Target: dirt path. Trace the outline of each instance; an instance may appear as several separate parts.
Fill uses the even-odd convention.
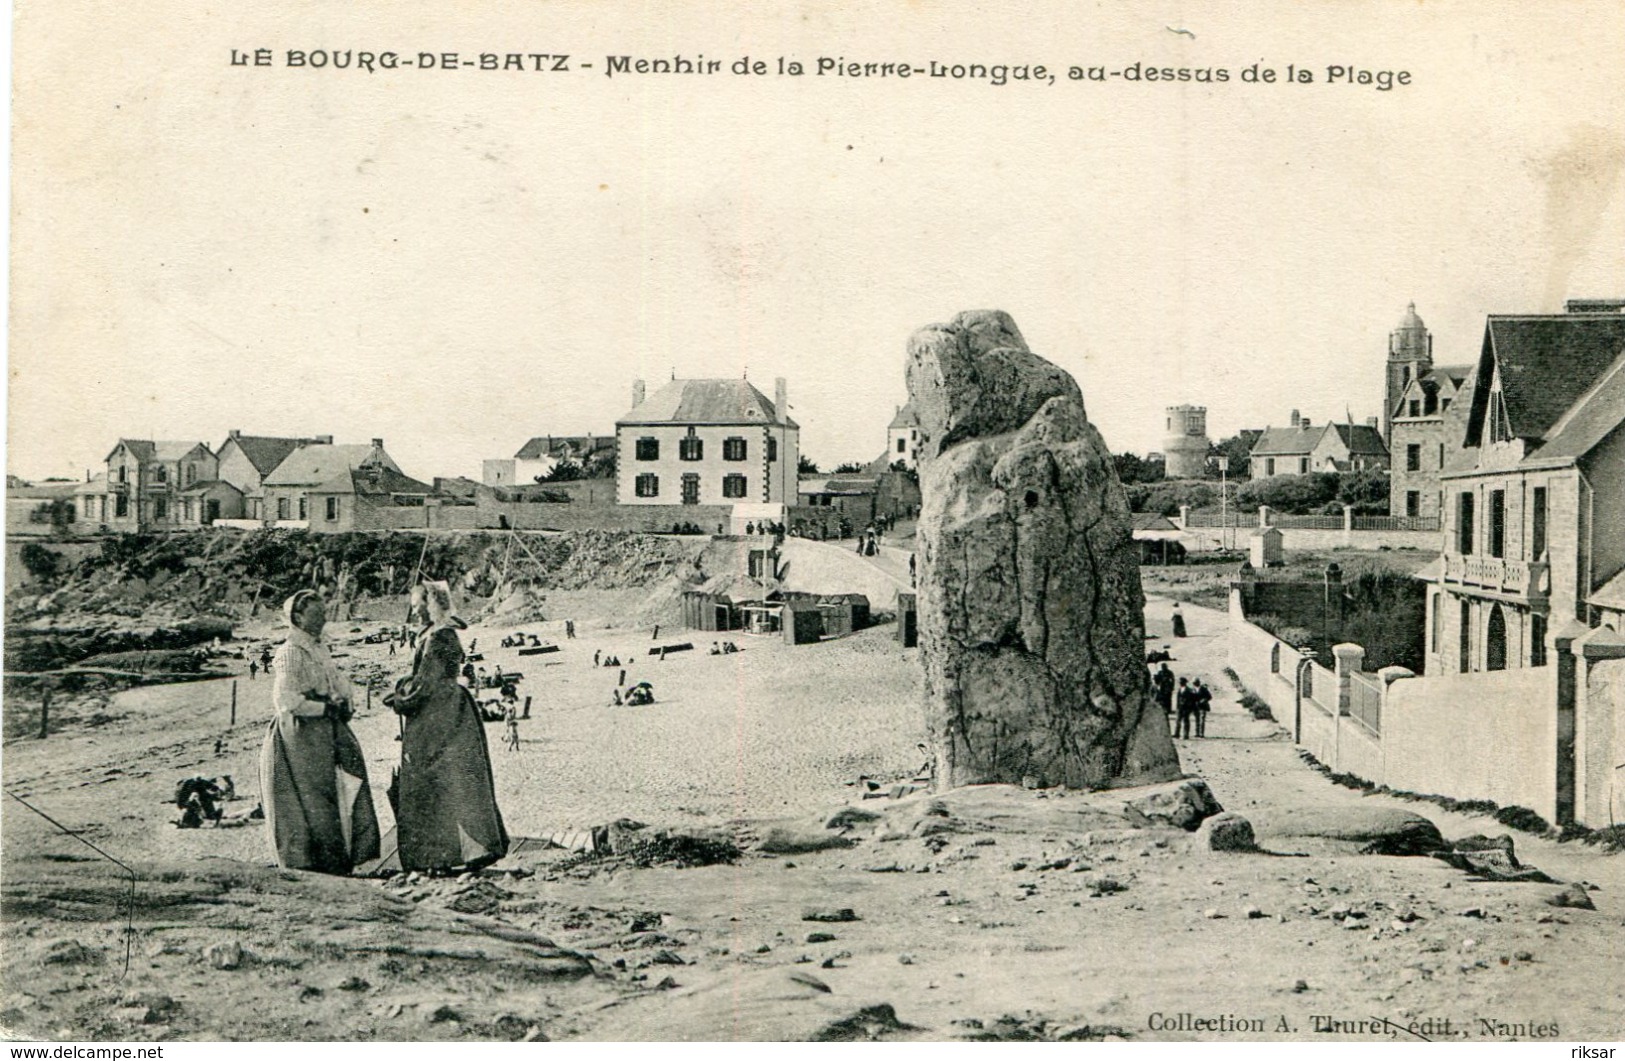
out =
[[[737,657],[696,651],[649,659],[653,631],[605,628],[586,618],[554,668],[492,650],[487,663],[526,669],[534,708],[519,753],[495,752],[500,799],[516,835],[631,816],[675,828],[740,826],[743,841],[784,819],[792,835],[824,835],[823,818],[844,805],[859,817],[835,849],[797,854],[745,853],[736,864],[674,870],[528,849],[477,880],[324,881],[270,870],[258,829],[175,831],[163,800],[176,777],[230,767],[250,779],[264,715],[221,736],[220,688],[145,690],[117,724],[6,748],[5,776],[96,841],[143,863],[131,973],[122,977],[122,880],[73,841],[8,805],[0,821],[6,859],[0,1024],[58,1037],[467,1039],[962,1038],[1299,1039],[1410,1036],[1394,1026],[1490,1037],[1618,1039],[1625,1027],[1620,977],[1622,862],[1581,847],[1516,837],[1519,855],[1559,879],[1596,882],[1596,912],[1545,906],[1552,885],[1477,884],[1433,859],[1368,856],[1329,846],[1240,855],[1201,854],[1179,830],[1120,828],[1123,792],[1083,795],[996,787],[898,800],[857,798],[856,774],[901,776],[916,764],[919,733],[914,655],[897,649],[887,628],[809,648],[745,639]],[[1388,803],[1426,814],[1449,836],[1502,831],[1493,823],[1339,789],[1305,766],[1279,727],[1249,718],[1225,675],[1224,616],[1184,605],[1191,637],[1168,638],[1168,602],[1148,605],[1149,645],[1170,644],[1178,673],[1202,676],[1216,692],[1208,739],[1179,744],[1186,770],[1205,776],[1224,806],[1248,815]],[[658,688],[654,709],[609,709],[611,673],[591,665],[592,652],[616,652]],[[393,760],[392,719],[379,711],[358,724],[377,778]],[[1318,1020],[1395,1022],[1317,1031]],[[847,910],[854,920],[807,921],[806,914]],[[499,642],[498,631],[479,630],[482,651]]]

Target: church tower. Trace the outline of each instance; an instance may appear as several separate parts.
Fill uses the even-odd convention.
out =
[[[1432,369],[1432,338],[1425,325],[1418,315],[1412,301],[1398,326],[1390,332],[1386,371],[1385,392],[1382,425],[1384,441],[1391,447],[1392,421],[1404,392],[1412,380],[1427,374]]]

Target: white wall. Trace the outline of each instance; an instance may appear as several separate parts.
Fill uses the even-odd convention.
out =
[[[1556,665],[1539,668],[1398,679],[1389,687],[1383,709],[1386,778],[1380,779],[1392,787],[1415,792],[1441,794],[1460,799],[1490,799],[1504,806],[1517,805],[1531,808],[1552,822],[1556,817]]]

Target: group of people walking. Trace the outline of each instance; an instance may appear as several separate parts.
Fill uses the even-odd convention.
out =
[[[342,875],[381,856],[381,837],[361,746],[349,726],[353,713],[352,690],[320,639],[326,622],[326,602],[312,590],[301,590],[284,604],[290,634],[275,656],[274,714],[261,753],[262,796],[267,825],[280,866]],[[411,614],[419,623],[411,674],[400,679],[384,701],[400,718],[401,761],[388,793],[394,811],[399,857],[402,869],[437,872],[474,870],[505,856],[510,842],[496,800],[489,751],[481,718],[470,689],[458,681],[465,659],[447,583],[426,581],[412,589]]]
[[[1201,738],[1205,737],[1207,715],[1211,708],[1212,692],[1199,678],[1176,677],[1166,662],[1162,662],[1152,677],[1153,690],[1158,703],[1169,717],[1173,737],[1187,739],[1192,737]]]

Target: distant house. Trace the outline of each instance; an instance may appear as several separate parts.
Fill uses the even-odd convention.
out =
[[[616,438],[612,435],[604,436],[589,435],[585,436],[539,436],[529,439],[511,459],[489,459],[482,462],[482,483],[491,487],[530,486],[544,481],[561,462],[571,462],[589,470],[598,467],[605,467],[616,452]]]
[[[901,461],[908,468],[914,468],[916,464],[916,454],[919,422],[917,413],[911,401],[897,409],[893,419],[888,426],[888,445],[886,455],[888,465]]]
[[[179,509],[178,521],[182,526],[199,527],[212,525],[217,519],[242,519],[244,512],[244,497],[242,491],[232,484],[219,478],[196,483],[180,492],[177,502]]]
[[[85,509],[78,514],[79,522],[108,527],[111,531],[132,533],[177,530],[196,523],[183,519],[182,492],[199,484],[218,479],[218,458],[203,442],[121,439],[105,459],[106,470],[101,493],[75,488]]]
[[[806,478],[798,481],[798,505],[817,510],[814,520],[823,515],[837,519],[844,517],[860,529],[877,516],[878,477],[866,475],[837,475]]]
[[[1290,427],[1266,428],[1254,444],[1249,459],[1251,479],[1260,479],[1283,475],[1298,475],[1324,471],[1370,471],[1388,469],[1389,456],[1375,417],[1363,424],[1331,423],[1314,426],[1294,409]]]
[[[1625,633],[1620,575],[1625,566],[1625,380],[1625,312],[1614,312],[1488,317],[1479,360],[1444,418],[1445,468],[1439,477],[1445,494],[1443,556],[1420,575],[1432,583],[1427,600],[1427,672],[1433,675],[1545,666],[1549,660],[1549,637],[1555,630],[1578,623],[1594,627],[1611,620]]]
[[[742,502],[792,504],[796,501],[799,427],[787,414],[786,381],[777,379],[773,402],[744,379],[674,379],[649,395],[641,379],[633,384],[633,407],[617,421],[617,503],[630,506],[729,505]]]
[[[237,489],[243,498],[241,515],[246,519],[261,520],[268,518],[265,510],[263,486],[264,480],[295,450],[307,445],[332,445],[333,437],[329,435],[306,438],[244,435],[234,428],[217,452],[219,463],[219,479]]]
[[[334,529],[332,525],[344,521],[326,518],[325,507],[320,517],[312,515],[311,497],[319,490],[326,496],[353,494],[353,485],[345,473],[367,466],[377,466],[399,474],[400,468],[385,451],[382,439],[373,439],[370,445],[350,444],[312,444],[295,448],[263,481],[263,519],[268,522],[322,524],[324,529]],[[426,494],[430,489],[419,482]]]
[[[399,525],[383,510],[421,509],[435,496],[433,486],[408,477],[391,465],[376,459],[368,459],[355,467],[344,469],[326,482],[308,491],[308,526],[313,532],[332,533],[390,528]],[[421,523],[414,521],[413,526],[428,525],[426,520]]]

